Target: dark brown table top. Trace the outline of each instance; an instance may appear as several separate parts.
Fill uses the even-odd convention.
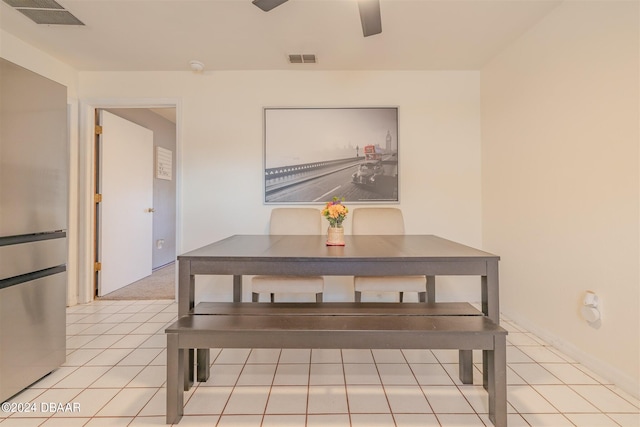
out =
[[[499,260],[499,256],[432,235],[345,235],[346,246],[326,246],[326,236],[316,235],[234,235],[224,239],[178,256],[179,260],[199,260],[238,261],[246,259],[265,261],[272,259],[281,261],[286,260],[321,261],[326,259],[349,261],[368,259],[379,261],[482,261]]]

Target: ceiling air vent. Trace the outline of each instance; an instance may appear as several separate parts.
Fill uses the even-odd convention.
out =
[[[84,25],[82,22],[54,0],[3,0],[3,1],[23,14],[36,23],[46,25]]]
[[[290,54],[289,57],[289,62],[293,64],[311,63],[315,63],[317,62],[315,54]]]

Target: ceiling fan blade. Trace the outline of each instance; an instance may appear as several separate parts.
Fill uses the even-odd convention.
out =
[[[252,3],[264,11],[267,12],[278,6],[289,0],[253,0]]]
[[[365,37],[381,33],[382,29],[381,21],[380,4],[379,0],[358,0],[358,3],[364,38]]]

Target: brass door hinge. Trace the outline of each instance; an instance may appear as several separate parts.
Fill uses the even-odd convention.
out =
[[[103,202],[102,201],[102,194],[95,194],[94,197],[94,202],[97,203]]]
[[[100,262],[95,262],[94,266],[94,270],[97,272],[102,270],[101,269],[102,267]]]
[[[103,131],[103,127],[99,125],[96,125],[95,128],[95,134],[97,135],[101,135]]]

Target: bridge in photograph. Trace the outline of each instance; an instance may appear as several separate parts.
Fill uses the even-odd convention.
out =
[[[345,201],[374,201],[378,200],[391,201],[397,201],[397,154],[394,152],[381,155],[374,161],[363,156],[270,168],[265,170],[265,201],[269,203],[321,202],[330,200],[334,196],[345,197]],[[375,170],[375,179],[371,182],[366,179],[361,179],[362,183],[355,183],[353,177],[360,169],[360,175],[367,176],[367,169],[371,163],[377,163]]]

